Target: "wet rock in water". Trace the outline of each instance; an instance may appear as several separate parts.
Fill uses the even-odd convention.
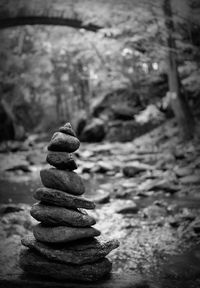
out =
[[[68,152],[70,153],[75,151],[79,148],[80,144],[79,139],[75,137],[68,134],[67,134],[60,132],[55,132],[48,146],[48,150],[53,151]]]
[[[44,169],[40,171],[40,174],[43,185],[48,188],[56,189],[70,193],[70,194],[79,195],[83,194],[85,190],[82,180],[80,176],[74,172],[70,171],[58,170],[54,168],[49,168],[51,169]]]
[[[175,184],[172,182],[170,183],[169,181],[165,180],[161,180],[159,181],[154,185],[153,189],[157,191],[158,190],[162,190],[164,191],[172,194],[175,193],[180,190],[180,189],[179,185]]]
[[[119,246],[119,242],[116,240],[110,240],[108,241],[92,239],[81,240],[77,242],[66,245],[61,244],[59,245],[49,245],[35,240],[33,236],[27,236],[22,239],[22,244],[27,247],[36,251],[37,251],[51,260],[54,260],[65,263],[78,264],[82,264],[95,262],[104,257]]]
[[[151,191],[149,190],[158,191],[164,191],[169,193],[173,193],[177,192],[180,188],[179,185],[176,184],[172,182],[170,182],[164,179],[165,180],[155,179],[149,179],[139,185],[138,187],[138,191]]]
[[[125,199],[129,197],[134,194],[134,189],[128,188],[129,189],[124,189],[120,187],[121,188],[117,189],[115,196],[115,198],[120,199]]]
[[[66,193],[68,192],[59,191],[59,190],[42,187],[37,189],[34,195],[34,198],[41,201],[45,203],[68,208],[78,208],[93,209],[95,208],[95,204],[91,201],[81,196],[77,196]]]
[[[91,227],[81,228],[62,226],[51,227],[40,225],[42,224],[38,224],[33,227],[33,232],[34,236],[38,241],[50,243],[58,243],[67,242],[84,238],[94,237],[100,235],[100,231],[96,229]]]
[[[92,201],[96,202],[94,203],[103,204],[108,203],[110,199],[110,193],[107,191],[105,191],[101,189],[100,189],[96,191],[95,195],[91,197]]]
[[[3,204],[1,205],[0,206],[0,214],[4,214],[13,213],[17,212],[24,211],[24,209],[21,204]]]
[[[22,163],[19,164],[13,163],[13,166],[6,169],[6,171],[16,171],[20,170],[24,172],[31,172],[30,166],[28,162],[27,161],[27,164],[25,160],[23,165]]]
[[[87,281],[96,281],[102,278],[106,275],[111,271],[112,265],[110,261],[106,257],[96,262],[91,264],[77,265],[72,265],[50,261],[47,258],[35,253],[28,249],[23,249],[20,254],[20,265],[24,271],[29,273],[43,276],[50,277],[57,280],[64,280]]]
[[[72,159],[72,155],[66,152],[60,152],[52,151],[48,151],[47,157],[46,159],[49,164],[59,169],[63,169],[73,170],[77,169],[77,166],[73,158]]]
[[[117,202],[116,200],[115,211],[116,213],[125,214],[135,214],[137,213],[139,209],[135,202],[134,202],[130,200],[118,200]]]
[[[61,132],[69,135],[76,137],[76,134],[72,128],[71,124],[68,122],[63,126],[62,126],[58,129],[60,133]]]
[[[95,171],[94,171],[95,165],[96,164],[92,162],[88,162],[84,161],[81,166],[82,166],[82,173],[90,173],[91,171],[93,172],[97,172]]]
[[[32,206],[30,213],[32,217],[46,225],[69,225],[75,227],[87,227],[96,224],[96,222],[94,218],[88,215],[86,211],[84,210],[73,210],[61,207],[52,206],[48,206],[44,204],[38,203],[37,203]]]
[[[109,171],[113,171],[114,169],[113,165],[109,162],[107,161],[98,161],[97,165],[94,169],[93,168],[94,172],[101,173],[105,173]]]
[[[193,174],[194,173],[193,169],[186,167],[178,167],[180,168],[176,168],[175,171],[175,172],[178,177],[182,177]]]
[[[153,204],[143,209],[143,217],[153,220],[158,219],[167,215],[167,211],[166,207],[161,207],[157,205]]]
[[[182,224],[186,222],[189,223],[195,223],[193,222],[195,218],[195,216],[191,213],[186,212],[188,213],[177,214],[169,217],[169,220],[168,220],[171,227],[176,228],[177,228]],[[169,212],[169,209],[168,210]]]
[[[133,177],[137,174],[141,172],[141,170],[133,166],[127,166],[123,167],[123,172],[124,176],[129,177]]]
[[[200,184],[200,173],[195,175],[190,175],[183,177],[180,178],[180,182],[183,184],[190,185],[196,185]]]
[[[150,170],[154,169],[153,168],[153,167],[149,165],[136,162],[132,162],[134,163],[131,163],[123,167],[123,172],[124,176],[129,177],[133,177],[138,174],[138,173],[143,172]]]

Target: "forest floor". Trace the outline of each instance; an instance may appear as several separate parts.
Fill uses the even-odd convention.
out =
[[[196,288],[200,287],[200,150],[200,139],[199,135],[192,141],[185,143],[180,141],[177,128],[172,120],[149,133],[130,142],[122,143],[82,144],[80,149],[74,154],[79,167],[77,171],[83,178],[87,187],[86,196],[97,202],[97,208],[91,212],[98,221],[95,227],[101,230],[103,236],[117,238],[120,242],[120,247],[112,252],[109,257],[113,263],[113,272],[128,272],[134,275],[141,275],[146,278],[153,287],[179,287]],[[30,232],[35,221],[29,214],[30,205],[35,202],[32,198],[33,190],[41,184],[39,178],[39,170],[45,166],[46,148],[47,143],[41,142],[34,145],[30,149],[24,147],[18,152],[0,154],[1,168],[0,184],[1,206],[0,211],[1,217],[0,240],[0,272],[4,274],[13,269],[20,269],[17,265],[18,254],[21,247],[20,241],[21,237]]]

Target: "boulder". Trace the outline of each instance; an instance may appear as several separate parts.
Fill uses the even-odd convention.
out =
[[[92,121],[91,119],[91,123],[87,124],[84,128],[82,132],[79,137],[81,141],[88,142],[99,142],[103,140],[105,136],[105,127],[104,123],[101,119],[95,118]]]
[[[136,111],[136,109],[129,106],[127,105],[129,104],[125,104],[119,103],[121,104],[113,104],[111,107],[111,111],[113,112],[114,116],[115,119],[126,120],[132,120],[134,117],[134,115]]]

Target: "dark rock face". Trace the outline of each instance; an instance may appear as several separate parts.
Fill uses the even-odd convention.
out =
[[[86,282],[96,281],[100,279],[110,272],[112,267],[111,263],[108,259],[104,258],[103,259],[91,264],[77,265],[71,265],[62,263],[53,262],[49,261],[46,257],[42,257],[38,254],[34,253],[28,249],[26,249],[21,251],[20,258],[20,265],[23,269],[25,271],[31,274],[35,274],[53,278],[59,280],[63,280],[88,281]]]
[[[43,187],[38,189],[37,189],[34,195],[34,198],[43,202],[44,203],[50,204],[52,205],[75,209],[78,208],[93,209],[95,208],[95,204],[91,201],[83,197],[72,195],[65,192],[54,189],[51,189]]]
[[[108,203],[110,200],[110,192],[102,190],[99,189],[94,197],[92,197],[92,199],[95,203],[102,204]]]
[[[114,240],[106,241],[99,241],[95,239],[82,240],[77,243],[73,244],[63,245],[58,246],[45,244],[41,242],[35,240],[33,236],[27,236],[22,239],[22,244],[25,246],[38,252],[46,257],[51,260],[55,260],[60,262],[67,263],[75,264],[79,265],[87,263],[92,263],[99,260],[99,259],[103,258],[114,249],[116,249],[119,245],[118,241]]]
[[[86,142],[99,142],[103,140],[105,136],[105,126],[103,121],[97,118],[96,118],[92,120],[92,122],[85,126],[80,136],[80,140]]]
[[[106,140],[108,140],[112,142],[118,141],[120,142],[124,142],[131,141],[137,137],[138,137],[146,133],[151,130],[157,126],[156,124],[149,122],[151,123],[140,124],[135,122],[137,121],[133,120],[127,120],[125,121],[115,120],[108,124],[108,130],[106,136]]]
[[[134,176],[142,171],[141,169],[132,165],[128,165],[130,166],[126,165],[128,166],[123,167],[123,172],[124,176],[129,177],[134,177]]]
[[[180,178],[180,182],[183,184],[190,185],[194,184],[192,185],[196,185],[200,184],[200,170],[198,174],[190,175],[183,177]]]
[[[59,170],[52,168],[50,169],[45,169],[41,170],[40,174],[43,185],[48,188],[56,189],[70,193],[70,194],[79,195],[83,194],[85,190],[81,177],[77,174],[73,172],[69,171]]]
[[[14,140],[15,138],[15,132],[14,123],[13,118],[12,120],[10,116],[6,111],[6,104],[3,103],[6,101],[2,101],[0,104],[0,142],[4,141],[5,140],[10,140],[10,139]]]
[[[84,228],[80,228],[64,226],[60,226],[52,227],[44,226],[40,224],[38,224],[34,226],[33,231],[34,236],[38,241],[50,243],[60,243],[69,242],[75,240],[92,237],[99,236],[101,232],[94,228],[90,227]]]
[[[68,134],[67,134],[60,132],[55,132],[49,144],[48,149],[48,150],[53,151],[69,152],[70,153],[75,151],[79,148],[80,144],[79,140],[75,137]]]
[[[124,214],[136,214],[139,210],[138,206],[133,201],[129,200],[119,200],[119,202],[116,202],[115,212],[117,213]]]
[[[36,220],[40,221],[44,224],[49,225],[69,225],[75,227],[88,227],[94,225],[96,222],[94,218],[88,215],[86,211],[84,210],[73,210],[61,207],[50,206],[44,205],[40,203],[36,203],[38,204],[33,205],[31,210],[30,213]]]
[[[134,117],[134,115],[136,111],[136,109],[130,107],[126,104],[121,105],[123,104],[122,103],[120,104],[113,104],[111,107],[111,111],[113,112],[115,120],[116,119],[118,119],[126,121],[127,120],[132,120]]]
[[[69,170],[73,170],[77,169],[77,166],[73,158],[72,159],[72,155],[66,152],[63,152],[49,151],[46,159],[49,164],[59,169],[63,169],[63,170],[67,169]]]

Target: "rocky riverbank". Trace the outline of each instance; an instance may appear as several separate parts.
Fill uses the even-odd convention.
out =
[[[117,238],[120,242],[120,249],[115,250],[110,254],[113,262],[113,271],[117,272],[124,271],[134,274],[141,274],[154,281],[157,287],[199,287],[200,263],[200,243],[199,239],[200,227],[200,198],[199,194],[200,184],[200,148],[198,136],[193,142],[183,143],[179,141],[177,128],[172,121],[139,138],[132,142],[124,143],[83,144],[76,154],[76,161],[78,165],[78,171],[90,184],[87,191],[89,198],[96,201],[97,207],[91,214],[97,221],[96,228],[102,231],[105,236]],[[7,269],[16,265],[16,256],[19,249],[21,237],[30,232],[35,221],[29,214],[30,205],[15,205],[11,203],[1,207],[1,273],[6,273]],[[34,174],[35,167],[45,167],[42,157],[34,156],[37,160],[33,161],[33,155],[43,155],[44,151],[38,147],[31,151],[23,152],[20,157],[31,171],[26,172],[21,169],[2,169],[2,178],[12,182],[15,178],[23,180],[31,178]],[[29,164],[30,155],[32,155],[32,161],[36,164]],[[5,160],[5,155],[0,157]],[[16,154],[9,157],[17,157]]]

